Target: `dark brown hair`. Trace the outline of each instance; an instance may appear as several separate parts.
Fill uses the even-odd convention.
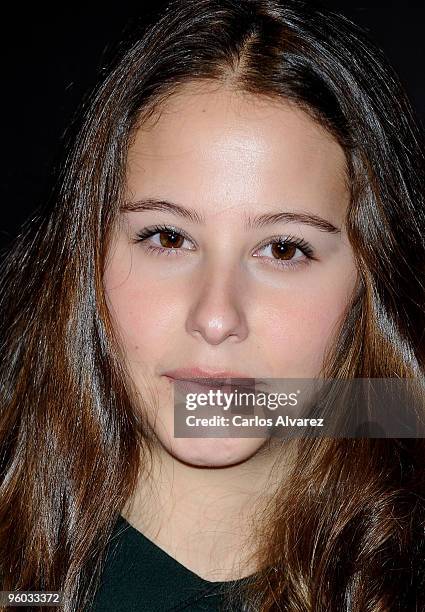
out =
[[[133,491],[149,452],[148,430],[106,306],[102,282],[105,257],[124,194],[127,151],[136,129],[185,83],[199,81],[296,104],[329,131],[345,150],[351,197],[346,226],[362,279],[323,366],[324,375],[338,378],[377,377],[424,378],[425,360],[425,253],[424,160],[422,135],[397,77],[381,53],[361,29],[342,16],[296,0],[174,0],[147,25],[135,27],[95,91],[85,101],[51,199],[35,218],[27,221],[2,265],[1,285],[0,446],[0,569],[3,590],[64,590],[66,612],[81,611],[95,591],[103,563],[105,547],[118,514]],[[259,518],[257,541],[258,571],[241,594],[245,610],[384,612],[425,609],[425,481],[424,472],[425,442],[421,439],[318,439],[299,439],[295,468]]]

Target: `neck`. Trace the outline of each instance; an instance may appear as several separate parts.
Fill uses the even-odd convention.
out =
[[[280,482],[272,481],[272,470],[276,460],[282,450],[281,444],[270,443],[265,445],[251,458],[237,465],[216,468],[191,466],[180,461],[166,451],[162,445],[157,444],[154,450],[150,469],[141,475],[135,492],[122,511],[122,515],[137,529],[180,563],[203,579],[211,581],[225,581],[238,579],[256,572],[255,561],[251,560],[253,549],[250,538],[260,513]]]

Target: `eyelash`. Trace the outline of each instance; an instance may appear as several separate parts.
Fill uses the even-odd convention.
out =
[[[269,239],[258,246],[256,251],[276,243],[289,246],[295,246],[305,255],[306,259],[298,260],[292,263],[288,262],[284,263],[282,260],[272,259],[271,264],[267,263],[266,265],[273,265],[279,268],[294,268],[309,263],[309,260],[318,260],[314,255],[314,251],[309,243],[302,239],[290,235],[284,237],[280,236],[276,236]],[[136,243],[142,243],[151,237],[159,233],[164,233],[175,234],[189,240],[193,245],[193,240],[182,230],[173,226],[161,225],[155,225],[144,229],[137,233],[137,238],[133,241]],[[170,248],[147,245],[144,248],[153,255],[177,256],[179,251],[184,250],[181,248]],[[267,257],[264,259],[271,259]]]

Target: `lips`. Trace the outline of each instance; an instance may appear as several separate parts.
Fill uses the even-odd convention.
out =
[[[209,378],[222,379],[249,379],[253,381],[254,377],[247,374],[232,370],[216,370],[204,369],[197,367],[186,367],[164,372],[164,374],[170,378],[177,379]]]
[[[234,386],[227,384],[223,383],[219,383],[213,379],[209,379],[211,380],[204,383],[192,380],[180,379],[172,379],[176,391],[183,395],[190,393],[194,393],[198,394],[203,393],[207,393],[211,390],[215,391],[220,390],[224,392],[229,393]],[[246,386],[245,389],[249,389]]]
[[[163,373],[174,383],[176,390],[184,394],[189,393],[205,393],[211,390],[221,390],[226,393],[236,389],[243,391],[255,391],[255,388],[262,384],[262,381],[246,374],[232,370],[207,370],[195,367],[189,368],[181,368]]]

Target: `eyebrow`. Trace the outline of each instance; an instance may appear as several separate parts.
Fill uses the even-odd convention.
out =
[[[304,211],[297,212],[291,211],[284,211],[273,213],[267,213],[255,216],[245,216],[245,229],[257,228],[272,224],[296,222],[314,227],[324,232],[333,233],[340,233],[341,230],[330,222],[317,215]],[[152,198],[148,198],[139,200],[127,202],[121,206],[121,212],[128,212],[159,211],[164,211],[186,219],[197,224],[204,224],[206,220],[204,216],[199,214],[196,210],[182,206],[176,203],[162,199]]]

